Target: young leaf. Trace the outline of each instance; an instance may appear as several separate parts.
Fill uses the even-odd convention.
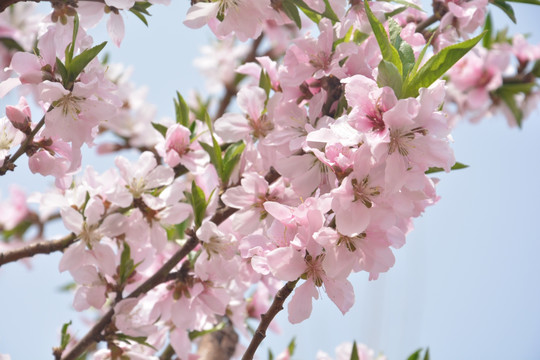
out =
[[[321,15],[331,20],[333,23],[338,22],[340,21],[338,17],[333,10],[330,5],[329,0],[324,0],[325,6],[325,10]]]
[[[265,69],[261,69],[259,83],[259,87],[262,88],[265,92],[268,99],[271,87],[271,81],[269,76],[266,71],[263,70]]]
[[[516,19],[514,11],[511,5],[509,4],[504,0],[495,0],[491,1],[492,4],[498,7],[511,19],[513,23],[516,23]]]
[[[397,98],[401,98],[402,81],[402,77],[399,72],[395,65],[383,59],[378,65],[378,69],[377,84],[381,87],[387,86],[393,89]]]
[[[136,267],[130,253],[130,248],[126,241],[124,244],[124,248],[121,255],[121,259],[118,271],[119,280],[119,284],[123,285],[132,274]]]
[[[195,224],[197,228],[201,226],[203,220],[206,212],[207,203],[204,192],[201,188],[196,185],[195,181],[192,181],[191,192],[189,197],[194,213],[194,218]]]
[[[152,122],[151,124],[154,128],[155,129],[164,137],[166,137],[167,127],[161,124]]]
[[[115,335],[118,340],[121,341],[131,344],[133,342],[152,348],[152,349],[157,351],[158,349],[146,342],[147,338],[148,337],[142,336],[132,336],[120,333],[116,333]]]
[[[538,0],[506,0],[509,2],[521,3],[535,5],[540,5],[540,1]]]
[[[0,37],[0,43],[9,50],[14,50],[24,52],[25,50],[18,42],[11,38],[7,37]]]
[[[74,17],[74,21],[72,38],[72,42],[68,46],[66,49],[65,55],[65,59],[66,67],[68,67],[72,60],[74,55],[75,45],[79,27],[79,18],[77,12]]]
[[[412,48],[408,43],[403,41],[400,45],[398,49],[398,51],[402,64],[403,68],[403,72],[402,77],[404,80],[408,75],[414,66],[415,62],[415,58],[413,49]]]
[[[68,73],[66,68],[65,66],[59,58],[57,56],[56,61],[56,66],[57,70],[60,75],[62,79],[62,84],[63,82],[64,87],[66,87],[69,81],[68,77]]]
[[[402,92],[404,98],[412,97],[416,97],[420,88],[427,88],[443,75],[459,60],[482,39],[485,33],[485,32],[469,40],[446,47],[429,59],[416,73],[412,73],[412,77],[407,78],[404,84],[404,88]]]
[[[188,335],[190,340],[193,340],[204,335],[217,331],[221,330],[225,328],[225,322],[220,322],[220,323],[213,327],[213,328],[206,330],[198,331],[196,330],[190,331]]]
[[[67,64],[66,66],[69,76],[69,82],[75,81],[78,76],[91,61],[100,53],[102,49],[106,46],[107,42],[106,41],[89,49],[86,49],[73,59],[69,66]]]
[[[324,0],[326,5],[324,13],[319,13],[311,8],[302,0],[290,0],[295,4],[307,15],[310,19],[318,24],[322,16],[329,19],[333,22],[338,22],[339,19],[332,9],[328,1],[329,0]]]
[[[219,177],[222,178],[223,172],[223,162],[221,149],[219,145],[212,134],[213,146],[199,141],[199,143],[203,148],[210,156],[210,161],[214,166]]]
[[[429,348],[427,348],[425,353],[424,358],[423,360],[430,360]]]
[[[515,99],[515,92],[510,91],[503,88],[499,88],[495,93],[502,99],[509,109],[514,117],[519,128],[521,128],[522,124],[523,116],[523,111],[518,105]]]
[[[421,7],[411,2],[410,2],[403,0],[381,0],[379,1],[392,2],[402,5],[403,5],[406,7],[410,7],[420,11],[423,12],[425,12]]]
[[[491,15],[489,12],[486,16],[485,24],[484,26],[484,30],[486,33],[482,41],[482,45],[487,49],[490,49],[493,41],[492,36],[493,31],[493,27]]]
[[[282,3],[282,9],[285,14],[290,19],[297,25],[298,29],[301,29],[301,20],[299,12],[297,6],[290,0],[284,0]]]
[[[186,127],[190,126],[189,125],[189,108],[186,103],[184,99],[178,91],[176,92],[177,96],[177,97],[174,101],[175,108],[176,122]]]
[[[223,168],[222,181],[224,185],[228,184],[231,175],[237,163],[240,161],[242,153],[246,145],[241,141],[230,145],[226,150],[224,155],[223,164]]]
[[[425,174],[429,174],[446,171],[442,168],[438,167],[432,167],[425,171]],[[469,167],[469,166],[459,162],[456,162],[451,168],[451,170],[456,170],[463,169]]]
[[[72,323],[72,321],[67,322],[69,323],[64,323],[62,327],[61,334],[61,342],[60,347],[63,351],[66,348],[69,342],[71,337],[69,333],[67,332],[68,328]]]
[[[385,29],[383,25],[375,16],[368,5],[368,1],[364,1],[367,16],[373,30],[376,39],[379,45],[383,59],[392,63],[393,63],[398,70],[401,76],[402,72],[402,65],[399,54],[397,50],[390,42],[387,34]]]
[[[420,358],[419,358],[422,351],[421,347],[420,349],[419,349],[409,356],[407,360],[420,360]]]
[[[360,360],[357,347],[356,341],[355,341],[352,348],[350,360]]]
[[[294,354],[296,348],[296,344],[295,337],[293,337],[289,344],[287,348],[290,357],[291,356]]]

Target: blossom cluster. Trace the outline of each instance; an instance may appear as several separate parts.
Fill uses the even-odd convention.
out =
[[[6,48],[0,94],[23,93],[16,105],[6,106],[6,117],[0,119],[0,168],[4,174],[15,167],[14,161],[25,152],[31,172],[54,176],[56,188],[29,198],[39,209],[39,225],[59,217],[72,236],[65,243],[58,270],[70,272],[75,284],[73,307],[80,312],[90,308],[113,312],[109,326],[101,332],[108,346],[93,353],[95,359],[122,358],[157,359],[157,352],[170,344],[180,359],[192,359],[192,341],[202,334],[229,326],[249,338],[248,319],[259,319],[285,281],[294,293],[288,305],[288,319],[294,324],[308,319],[312,311],[312,300],[327,295],[344,315],[355,303],[350,274],[365,271],[373,281],[395,264],[393,250],[403,246],[416,218],[438,200],[432,171],[450,171],[456,162],[450,143],[455,116],[481,116],[503,105],[518,126],[525,114],[515,112],[535,103],[537,62],[540,51],[518,35],[509,43],[490,37],[485,49],[469,50],[481,39],[471,34],[484,24],[487,1],[435,2],[440,28],[430,29],[429,18],[415,5],[335,0],[302,2],[229,0],[193,3],[184,20],[188,27],[208,26],[221,41],[219,52],[205,50],[205,60],[197,64],[219,82],[210,92],[225,91],[224,99],[236,96],[236,110],[198,100],[175,99],[176,121],[156,122],[154,109],[144,102],[144,92],[129,82],[129,71],[120,66],[102,64],[97,57],[106,44],[95,44],[87,31],[108,13],[107,29],[115,45],[120,46],[124,32],[123,16],[129,11],[143,19],[149,6],[167,1],[106,0],[102,2],[58,3],[46,20],[16,28],[14,19],[4,19],[15,47]],[[111,168],[101,174],[89,166],[81,172],[82,145],[92,146],[102,133],[114,134],[97,147],[99,154],[137,149],[138,157],[119,154]],[[4,232],[16,228],[32,214],[20,201],[25,197],[14,190],[11,202],[1,206],[0,229]],[[77,349],[76,343],[62,340],[57,356]],[[518,60],[513,83],[509,83],[510,51]],[[27,19],[28,7],[16,5],[12,16]],[[28,103],[36,104],[44,116],[36,122]],[[428,61],[424,57],[433,35],[434,52]],[[312,20],[318,25],[308,31],[298,31]],[[237,42],[255,39],[251,48]],[[448,56],[453,62],[433,65]],[[374,354],[365,348],[365,359],[372,359]],[[271,49],[257,54],[258,45]],[[220,107],[213,118],[210,114],[216,105]],[[438,79],[448,71],[447,81]]]

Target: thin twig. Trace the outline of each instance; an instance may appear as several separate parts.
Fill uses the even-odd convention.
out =
[[[169,344],[160,356],[159,359],[160,360],[171,360],[172,358],[175,354],[175,352],[171,345]]]
[[[32,131],[25,139],[18,149],[13,155],[6,159],[4,163],[0,168],[0,176],[4,175],[9,170],[13,171],[15,166],[14,164],[17,159],[23,154],[27,151],[28,146],[32,143],[35,136],[38,132],[44,125],[45,119],[46,114],[52,110],[53,106],[51,105],[47,111],[36,125]],[[0,5],[1,3],[2,0],[0,0]],[[0,7],[1,10],[1,4]]]
[[[199,241],[193,232],[190,237],[186,242],[154,275],[148,279],[130,294],[125,298],[130,298],[137,297],[142,294],[147,292],[159,284],[161,284],[171,270],[196,247]],[[111,321],[114,314],[114,305],[90,330],[67,354],[62,357],[62,360],[72,360],[76,359],[85,352],[88,347],[99,339],[103,330],[104,330]]]
[[[428,27],[441,19],[440,18],[437,14],[432,14],[432,15],[423,21],[418,24],[416,28],[416,32],[421,33]]]
[[[238,92],[237,85],[234,81],[230,84],[226,84],[226,92],[223,97],[220,103],[219,108],[216,114],[215,119],[219,119],[222,115],[223,116],[229,105],[232,100],[237,93]],[[242,62],[244,64],[255,61],[257,54],[257,50],[261,43],[262,43],[263,35],[261,35],[253,41],[250,52]]]
[[[49,241],[50,240],[38,242],[16,249],[5,252],[0,254],[0,266],[10,262],[16,261],[24,258],[31,257],[37,254],[48,254],[54,252],[63,250],[73,243],[76,239],[76,235],[72,233],[68,235],[61,239]]]
[[[287,282],[277,293],[270,307],[266,313],[261,315],[261,321],[252,339],[241,360],[252,360],[258,347],[266,336],[266,331],[274,317],[282,310],[285,299],[291,294],[295,287],[298,280]]]
[[[44,2],[52,2],[52,0],[0,0],[0,12],[3,12],[6,8],[19,2],[32,2],[39,3],[43,1]],[[105,3],[105,0],[77,0],[80,1],[87,1],[94,2]]]

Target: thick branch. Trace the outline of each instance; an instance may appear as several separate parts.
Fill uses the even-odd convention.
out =
[[[199,242],[199,240],[192,234],[183,247],[176,252],[154,275],[148,279],[135,290],[126,297],[129,298],[133,298],[147,292],[159,284],[163,282],[169,272],[185,257],[196,247]],[[114,314],[114,305],[69,352],[61,358],[64,360],[74,360],[84,353],[90,345],[99,340],[101,333],[111,321]]]
[[[261,321],[247,349],[242,358],[242,360],[252,360],[258,347],[266,336],[266,331],[274,317],[282,310],[285,299],[291,294],[295,287],[298,280],[287,282],[277,293],[270,307],[266,313],[261,315]]]
[[[199,356],[199,360],[230,360],[234,353],[238,342],[239,337],[230,323],[228,323],[226,327],[220,330],[203,335],[199,344],[197,353]]]
[[[16,261],[24,258],[31,257],[37,254],[47,254],[58,251],[61,251],[73,243],[77,237],[73,233],[61,239],[49,241],[44,241],[31,244],[18,249],[16,249],[2,253],[0,253],[0,266],[10,262]]]

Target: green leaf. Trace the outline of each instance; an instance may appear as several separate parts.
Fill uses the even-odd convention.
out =
[[[422,348],[419,349],[409,356],[407,360],[419,360],[420,355],[422,351]]]
[[[67,69],[60,59],[57,56],[56,61],[56,68],[62,79],[62,84],[63,82],[64,87],[67,86],[68,82],[69,82]]]
[[[138,18],[148,27],[149,25],[145,16],[140,12],[132,8],[129,11],[131,12]]]
[[[189,198],[194,212],[195,222],[196,228],[200,227],[204,218],[206,211],[207,204],[206,200],[205,195],[202,189],[196,185],[195,181],[192,181],[191,192]]]
[[[65,60],[66,64],[66,67],[68,67],[72,60],[74,55],[76,40],[78,34],[79,26],[79,18],[77,12],[74,17],[74,23],[73,28],[72,41],[70,45],[66,48],[66,56]]]
[[[324,0],[325,6],[325,10],[321,15],[329,19],[334,23],[339,22],[340,20],[331,7],[329,0]]]
[[[130,10],[135,10],[149,16],[151,16],[147,9],[152,6],[152,3],[151,3],[147,1],[136,1],[134,5]]]
[[[375,36],[380,48],[383,59],[392,63],[393,63],[398,70],[401,76],[402,72],[402,65],[398,51],[394,47],[390,42],[387,34],[385,29],[383,25],[375,16],[368,5],[368,1],[364,1],[367,16],[373,30]]]
[[[366,40],[369,36],[368,34],[356,30],[353,35],[353,37],[352,41],[357,44],[360,44]]]
[[[540,5],[540,1],[536,0],[505,0],[508,2],[522,3],[527,4],[536,5]]]
[[[510,91],[503,88],[500,88],[495,91],[496,95],[502,99],[509,109],[514,117],[519,128],[521,128],[522,124],[523,116],[523,112],[521,108],[517,104],[515,97],[515,92]]]
[[[11,38],[5,37],[0,37],[0,43],[2,43],[2,45],[8,49],[17,51],[24,52],[25,50],[18,42]]]
[[[490,49],[493,41],[492,37],[493,31],[493,25],[491,15],[488,11],[488,13],[486,16],[485,24],[484,26],[484,30],[486,33],[482,41],[483,48]]]
[[[189,332],[188,336],[191,341],[195,339],[204,335],[212,333],[221,330],[225,328],[225,322],[221,322],[218,324],[211,329],[200,331],[194,330]]]
[[[58,290],[62,292],[72,291],[76,289],[77,288],[77,284],[74,282],[69,282],[59,287]]]
[[[423,58],[435,35],[435,33],[434,32],[426,44],[423,48],[414,64],[413,68],[410,71],[405,81],[409,81],[416,73],[422,62]]]
[[[402,81],[402,77],[399,72],[395,65],[383,59],[378,65],[378,69],[377,84],[381,87],[387,86],[393,89],[397,98],[401,98]]]
[[[505,91],[514,94],[520,93],[529,94],[536,85],[536,83],[532,82],[521,83],[517,82],[515,83],[506,83],[500,87],[497,91]]]
[[[531,73],[536,77],[540,77],[540,60],[537,60],[534,64],[533,69],[532,67]]]
[[[224,185],[227,185],[231,175],[235,167],[240,160],[243,151],[246,145],[241,141],[237,142],[228,146],[225,152],[223,162],[223,178],[222,180]]]
[[[210,161],[214,166],[219,177],[222,178],[223,174],[223,162],[221,149],[215,138],[212,133],[213,146],[199,141],[199,143],[203,148],[210,156]]]
[[[409,74],[415,64],[415,59],[414,52],[411,46],[406,42],[402,42],[398,50],[399,55],[402,63],[403,69],[403,73],[402,78],[405,79]]]
[[[430,360],[429,348],[427,348],[426,351],[425,356],[424,354],[424,359],[422,360]]]
[[[510,4],[509,4],[504,0],[494,0],[490,2],[496,6],[500,8],[512,21],[512,22],[516,23],[516,19],[514,11]]]
[[[177,97],[174,101],[176,120],[176,122],[186,127],[189,127],[189,108],[186,103],[184,99],[178,91],[176,92],[177,96]]]
[[[271,349],[268,349],[268,360],[273,360],[274,358],[273,351],[272,353]]]
[[[356,341],[354,341],[352,349],[351,354],[350,360],[360,360],[357,347]]]
[[[282,3],[282,9],[285,14],[290,19],[294,22],[299,29],[301,29],[301,20],[299,12],[297,6],[290,0],[284,0]]]
[[[74,81],[78,76],[91,61],[100,53],[102,49],[106,46],[107,42],[106,41],[89,49],[86,49],[73,59],[73,61],[69,65],[69,67],[66,63],[66,67],[68,71],[69,77],[70,82]]]
[[[389,37],[391,44],[395,47],[393,48],[399,49],[400,44],[403,40],[401,39],[400,34],[402,29],[397,22],[393,19],[389,19],[388,21],[389,29]]]
[[[269,76],[267,72],[263,69],[261,69],[259,83],[259,87],[263,89],[265,91],[267,98],[268,98],[271,88],[271,81]]]
[[[131,344],[133,342],[152,348],[152,349],[157,351],[158,349],[146,342],[147,338],[148,337],[141,336],[135,337],[137,336],[132,336],[120,333],[116,333],[115,335],[118,340],[121,341]]]
[[[381,1],[388,2],[392,2],[403,5],[406,7],[404,8],[409,8],[407,7],[413,8],[422,12],[425,12],[421,7],[411,2],[410,2],[403,0],[378,0]]]
[[[297,6],[313,21],[318,24],[323,16],[324,17],[329,19],[333,22],[338,22],[339,19],[332,9],[328,1],[329,0],[324,0],[326,5],[324,13],[319,13],[311,8],[302,0],[290,0]]]
[[[69,323],[64,323],[62,327],[61,334],[61,343],[60,347],[63,351],[66,348],[69,342],[71,337],[69,333],[67,332],[68,328],[72,323],[72,321],[67,322]]]
[[[296,348],[296,344],[295,337],[293,337],[289,344],[287,348],[289,353],[289,356],[292,356],[294,353]]]
[[[456,162],[451,168],[451,170],[458,170],[466,168],[470,167],[469,166],[459,162]],[[446,171],[442,168],[436,167],[432,167],[425,171],[425,174],[429,174]]]
[[[161,124],[152,122],[151,124],[154,128],[155,129],[164,137],[166,137],[167,127]]]
[[[118,269],[119,283],[122,286],[133,273],[136,267],[132,258],[130,254],[130,248],[126,241],[124,243],[124,247],[121,256],[121,261]]]
[[[485,34],[485,31],[483,33],[469,40],[446,47],[432,57],[415,73],[411,73],[412,77],[408,77],[404,84],[403,97],[405,98],[417,96],[420,88],[427,88],[444,74],[471,49],[478,43]]]
[[[397,8],[390,12],[385,13],[385,18],[388,19],[393,18],[394,16],[399,14],[403,12],[409,8],[405,6]]]

